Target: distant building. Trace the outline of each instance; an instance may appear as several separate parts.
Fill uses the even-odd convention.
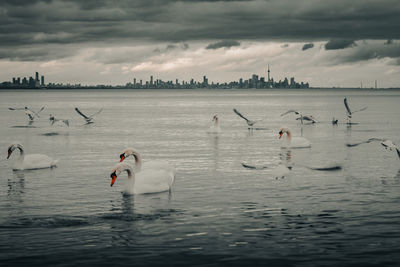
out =
[[[41,78],[41,86],[44,87],[45,85],[44,75],[42,75]]]

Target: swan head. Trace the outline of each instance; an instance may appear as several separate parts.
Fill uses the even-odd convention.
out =
[[[112,179],[111,182],[110,186],[112,187],[114,184],[117,178],[121,173],[122,172],[126,170],[128,173],[128,177],[130,177],[130,176],[133,172],[132,168],[126,163],[118,163],[118,164],[114,166],[114,167],[111,171],[110,178]]]
[[[19,147],[23,148],[22,147],[22,145],[18,144],[11,144],[8,148],[8,154],[7,158],[8,160],[14,150]]]
[[[125,151],[124,149],[120,155],[120,162],[125,161],[123,160],[131,155],[133,155],[135,157],[135,161],[137,157],[137,153],[135,149],[133,148],[126,148]]]
[[[284,127],[282,127],[279,132],[279,139],[281,139],[284,133],[288,133],[289,131],[289,129]]]

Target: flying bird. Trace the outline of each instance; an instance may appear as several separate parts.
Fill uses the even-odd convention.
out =
[[[298,111],[294,110],[289,110],[284,113],[280,115],[282,116],[287,115],[287,114],[292,113],[293,113],[297,115],[299,115],[301,116],[295,119],[297,120],[301,120],[302,125],[303,123],[303,121],[310,121],[311,123],[315,123],[318,121],[311,115],[304,115]]]
[[[249,127],[255,126],[253,125],[265,119],[264,117],[264,119],[256,120],[250,120],[248,119],[243,115],[236,109],[234,107],[233,111],[240,117],[244,119]]]
[[[37,112],[36,112],[32,110],[27,107],[21,108],[15,108],[9,107],[9,110],[13,110],[13,111],[17,110],[21,110],[25,111],[25,113],[28,117],[30,121],[33,121],[35,117],[36,117],[40,118],[39,113],[44,110],[45,107],[44,106]]]
[[[93,123],[94,118],[93,117],[98,114],[102,111],[102,108],[93,114],[89,116],[87,116],[80,111],[76,106],[75,108],[76,112],[82,116],[86,121],[87,124],[92,123]]]
[[[398,147],[394,144],[392,140],[386,139],[375,138],[371,138],[367,140],[362,142],[350,144],[351,143],[346,144],[346,146],[351,147],[357,146],[363,144],[365,144],[373,142],[380,142],[381,145],[386,149],[392,151],[396,151],[399,158],[400,160],[400,152]]]
[[[49,121],[51,125],[54,125],[54,123],[61,122],[63,122],[68,128],[69,126],[69,121],[66,119],[57,119],[51,114],[50,113]]]
[[[348,103],[346,96],[344,99],[344,104],[346,109],[348,121],[349,120],[352,118],[352,114],[358,112],[362,111],[368,108],[366,107],[364,107],[360,109],[353,111],[351,111],[351,110]]]

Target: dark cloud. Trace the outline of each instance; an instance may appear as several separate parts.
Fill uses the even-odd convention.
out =
[[[225,48],[229,48],[233,46],[240,46],[240,43],[238,41],[226,40],[227,41],[222,41],[210,44],[205,48],[208,49],[214,49]]]
[[[134,0],[20,0],[1,0],[0,5],[0,48],[10,48],[51,44],[63,45],[110,44],[131,44],[136,42],[175,43],[202,40],[210,43],[220,40],[227,42],[231,40],[257,40],[311,42],[330,40],[400,39],[400,32],[397,27],[400,23],[400,0],[367,1],[363,0],[354,0],[350,3],[346,0],[325,1],[315,0],[300,1],[284,0],[245,0],[241,1],[195,0]],[[346,44],[339,44],[334,41],[326,44],[326,49],[338,49]]]
[[[355,40],[338,39],[335,39],[331,40],[325,44],[325,50],[332,50],[343,49],[351,47],[356,45],[357,44],[353,41]]]
[[[307,43],[303,45],[302,50],[304,51],[310,49],[314,47],[314,44],[312,43]]]
[[[350,63],[364,61],[374,59],[384,59],[382,58],[394,59],[390,62],[399,62],[400,58],[400,43],[394,43],[394,41],[391,45],[387,45],[380,43],[376,42],[370,43],[366,42],[362,42],[361,44],[345,53],[336,54],[332,62],[336,64],[341,63]]]

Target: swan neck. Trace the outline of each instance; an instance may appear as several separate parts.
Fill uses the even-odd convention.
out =
[[[22,146],[18,144],[16,147],[20,152],[20,157],[19,155],[18,161],[23,162],[25,154]]]
[[[286,132],[287,136],[286,140],[287,139],[289,141],[291,141],[291,133],[288,129]]]
[[[138,171],[139,170],[140,172],[142,165],[142,159],[139,153],[137,152],[133,152],[132,154],[135,159],[135,165]]]
[[[217,127],[218,125],[218,118],[215,118],[214,121],[214,126]]]

